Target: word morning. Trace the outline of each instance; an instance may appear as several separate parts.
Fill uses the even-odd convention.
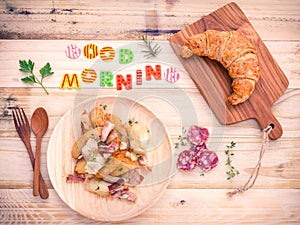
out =
[[[135,81],[135,85],[143,85],[143,75],[146,81],[151,81],[153,76],[154,80],[161,80],[162,76],[161,65],[157,64],[155,65],[146,65],[140,68],[137,68],[129,72],[127,71],[125,75],[123,74],[114,74],[108,70],[101,70],[96,72],[95,69],[89,67],[82,70],[81,74],[72,73],[74,74],[65,73],[62,78],[60,85],[61,89],[67,88],[69,89],[76,88],[76,89],[80,88],[82,82],[86,84],[93,84],[99,77],[99,87],[113,87],[115,86],[117,90],[122,90],[124,86],[126,90],[132,89],[133,85],[133,81]],[[100,57],[101,62],[108,63],[114,60],[116,56],[116,53],[113,47],[108,46],[104,47],[99,50],[98,46],[94,44],[87,44],[83,49],[83,54],[85,58],[90,59],[94,59]],[[123,65],[126,64],[130,64],[134,59],[134,54],[132,50],[123,48],[120,48],[118,54],[119,52],[119,58],[118,63]],[[168,67],[170,68],[165,69],[163,74],[165,80],[171,83],[176,82],[179,78],[179,74],[177,68],[173,67]],[[81,54],[81,49],[76,46],[76,45],[72,44],[67,46],[65,53],[68,58],[73,60],[79,58]]]

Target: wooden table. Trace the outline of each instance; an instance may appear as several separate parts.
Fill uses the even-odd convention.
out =
[[[72,210],[61,200],[52,186],[48,176],[46,156],[48,143],[54,128],[60,119],[73,106],[76,90],[63,90],[58,87],[62,74],[71,69],[66,62],[66,58],[61,49],[72,42],[77,43],[101,43],[105,40],[118,40],[120,44],[127,40],[137,40],[145,31],[162,45],[164,60],[182,68],[167,41],[172,34],[227,3],[226,1],[202,1],[198,3],[192,0],[140,1],[69,1],[0,1],[0,59],[1,63],[0,76],[0,97],[2,110],[0,117],[0,224],[16,223],[21,224],[35,223],[60,224],[99,224],[99,222],[85,217]],[[142,87],[145,92],[154,92],[158,95],[176,95],[179,87],[191,101],[201,125],[207,127],[212,133],[208,144],[216,149],[220,162],[216,168],[202,177],[198,170],[190,173],[176,173],[171,179],[166,191],[155,205],[139,216],[116,224],[300,224],[300,218],[300,125],[300,55],[300,2],[295,0],[285,1],[240,1],[236,1],[248,18],[289,80],[289,87],[282,97],[273,105],[272,111],[281,124],[284,130],[283,136],[278,140],[270,141],[263,159],[260,174],[253,189],[230,198],[225,193],[243,185],[249,177],[257,161],[262,141],[261,131],[256,122],[251,120],[225,126],[219,123],[187,74],[182,73],[174,88],[152,82],[150,86]],[[50,118],[49,129],[43,139],[42,148],[41,171],[49,188],[50,196],[46,201],[32,195],[32,182],[33,174],[27,152],[15,130],[8,107],[15,105],[23,107],[30,117],[35,109],[41,106],[47,109]],[[37,86],[29,86],[19,80],[23,76],[18,70],[18,60],[22,58],[35,60],[37,68],[49,60],[56,74],[44,80],[51,95],[47,95]],[[158,114],[166,126],[174,144],[181,133],[181,125],[176,110],[168,105],[161,107],[149,100],[146,104]],[[233,163],[240,172],[239,176],[234,178],[232,182],[226,180],[226,147],[232,140],[238,144],[234,150]],[[85,62],[71,63],[73,71],[80,71]],[[115,89],[105,88],[102,94],[118,94]],[[215,128],[222,130],[221,134],[214,133]],[[32,133],[31,140],[35,147],[35,138]],[[86,92],[83,97],[88,97],[93,94]]]

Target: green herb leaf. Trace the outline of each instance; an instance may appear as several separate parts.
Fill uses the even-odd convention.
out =
[[[225,150],[225,153],[227,156],[226,164],[224,165],[228,166],[229,170],[227,172],[226,170],[227,177],[228,175],[227,180],[233,181],[231,180],[236,176],[240,174],[240,172],[236,169],[235,168],[232,164],[232,160],[231,157],[234,156],[234,152],[233,154],[230,150],[234,148],[236,145],[236,143],[232,141],[231,141],[230,145],[227,145],[227,150]]]
[[[33,72],[34,64],[31,60],[30,61],[29,59],[27,64],[26,60],[19,60],[20,69],[19,70],[26,73],[31,73]]]
[[[188,144],[188,138],[186,137],[186,133],[187,131],[183,126],[182,131],[182,135],[179,135],[177,139],[178,139],[179,142],[175,143],[175,147],[176,149],[180,147],[178,146],[187,146]]]
[[[143,51],[141,52],[145,52],[149,54],[145,55],[146,58],[155,57],[160,53],[162,49],[161,48],[158,44],[154,44],[156,45],[152,46],[152,40],[148,40],[147,36],[148,35],[144,36],[145,35],[141,36],[141,39],[144,43],[145,47],[149,48],[148,49],[147,51]]]
[[[35,78],[34,76],[28,76],[20,79],[25,83],[28,83],[32,84],[36,83]]]
[[[107,106],[106,104],[100,104],[99,106],[103,108],[103,110],[106,110]]]
[[[96,157],[91,157],[90,160],[92,162],[96,162]]]
[[[44,67],[39,70],[40,73],[42,77],[42,79],[48,76],[50,76],[54,74],[55,73],[51,71],[51,67],[49,63],[47,63]]]
[[[129,125],[132,125],[134,123],[138,124],[138,120],[137,122],[134,118],[128,120]]]
[[[33,73],[34,66],[34,62],[33,62],[30,60],[28,60],[28,62],[25,60],[19,60],[20,69],[18,69],[22,72],[27,73],[30,75],[28,76],[20,79],[25,83],[29,83],[32,84],[36,83],[41,86],[46,93],[47,94],[49,94],[47,90],[43,84],[43,78],[44,78],[53,74],[52,70],[51,72],[51,67],[49,63],[47,63],[44,67],[39,70],[40,72],[41,77],[42,77],[40,81]]]

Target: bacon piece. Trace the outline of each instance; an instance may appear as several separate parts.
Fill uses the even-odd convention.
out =
[[[118,139],[118,135],[117,131],[116,131],[113,129],[108,136],[106,140],[106,144],[108,145],[112,143],[117,137]]]
[[[127,190],[123,192],[120,197],[121,198],[125,199],[129,201],[135,202],[135,201],[137,198],[136,194],[128,190]]]
[[[128,187],[123,185],[122,185],[116,189],[110,190],[111,195],[115,198],[126,199],[126,200],[134,202],[137,198],[136,194],[130,191]]]
[[[101,144],[103,143],[101,142],[98,143],[98,148],[99,152],[113,153],[114,152],[119,148],[119,145],[115,142],[114,141],[112,142],[108,145]]]
[[[114,124],[107,120],[104,124],[103,127],[100,140],[101,142],[105,142],[107,138],[110,133],[114,128],[115,125]]]
[[[137,169],[133,169],[135,170],[131,170],[121,176],[124,180],[125,178],[125,184],[131,186],[136,186],[140,184],[144,179],[144,177],[139,173]]]
[[[83,183],[85,180],[85,175],[83,174],[69,174],[67,178],[66,179],[67,182],[70,183]]]

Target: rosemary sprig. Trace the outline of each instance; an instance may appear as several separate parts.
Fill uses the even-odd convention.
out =
[[[153,46],[152,44],[152,40],[148,40],[147,35],[143,35],[142,34],[141,39],[144,43],[144,45],[149,49],[146,51],[141,51],[144,52],[149,53],[145,55],[146,58],[155,57],[160,53],[162,49],[157,43]]]
[[[226,173],[228,177],[227,176],[227,180],[233,181],[231,180],[236,176],[240,174],[240,172],[236,169],[235,168],[232,164],[232,160],[231,157],[235,155],[231,151],[236,145],[236,143],[232,141],[231,141],[230,145],[227,145],[227,150],[225,150],[225,154],[227,155],[227,159],[226,164],[227,165],[229,169]]]
[[[178,141],[180,142],[175,143],[175,147],[176,149],[179,148],[180,144],[182,146],[187,146],[188,142],[188,140],[186,136],[186,133],[187,131],[183,126],[182,131],[182,135],[179,135],[178,137]]]

